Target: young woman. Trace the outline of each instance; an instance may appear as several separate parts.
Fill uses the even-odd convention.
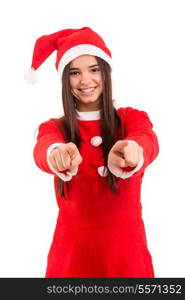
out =
[[[33,74],[40,65],[53,51],[57,50],[56,66],[61,80],[64,114],[61,118],[49,120],[39,125],[36,145],[33,153],[36,164],[42,170],[54,175],[54,182],[56,197],[59,209],[58,217],[52,243],[48,255],[46,272],[45,277],[77,278],[88,277],[154,277],[154,272],[151,255],[148,248],[144,224],[142,217],[142,208],[140,196],[142,180],[146,168],[157,156],[159,149],[157,137],[153,130],[153,126],[146,112],[130,107],[117,107],[112,97],[111,68],[111,53],[100,36],[87,26],[80,29],[71,29],[63,30],[53,34],[43,36],[36,41],[32,63],[32,77],[30,81],[34,82]]]

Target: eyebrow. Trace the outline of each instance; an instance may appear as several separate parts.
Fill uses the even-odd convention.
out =
[[[72,68],[68,69],[70,70],[79,70],[81,68],[74,67]],[[95,67],[96,66],[100,66],[98,64],[94,64],[94,65],[89,66],[89,68]]]

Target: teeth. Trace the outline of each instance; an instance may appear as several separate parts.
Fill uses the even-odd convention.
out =
[[[89,89],[81,89],[81,92],[87,93],[91,92],[95,90],[95,88],[91,88]]]

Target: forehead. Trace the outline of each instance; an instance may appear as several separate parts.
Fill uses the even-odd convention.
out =
[[[95,56],[89,55],[82,55],[78,57],[71,61],[70,66],[71,67],[75,67],[80,68],[87,67],[91,65],[97,64],[97,60],[96,60]]]

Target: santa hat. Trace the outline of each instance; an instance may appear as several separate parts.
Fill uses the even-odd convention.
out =
[[[63,71],[66,65],[71,61],[77,57],[81,55],[87,54],[99,57],[103,59],[111,66],[111,53],[102,38],[94,31],[88,27],[84,27],[80,29],[68,29],[62,30],[52,34],[42,36],[36,40],[33,53],[31,68],[25,72],[25,80],[29,83],[35,83],[37,80],[36,75],[36,71],[39,67],[49,56],[55,50],[57,50],[56,63],[55,65],[61,79],[62,77]]]

